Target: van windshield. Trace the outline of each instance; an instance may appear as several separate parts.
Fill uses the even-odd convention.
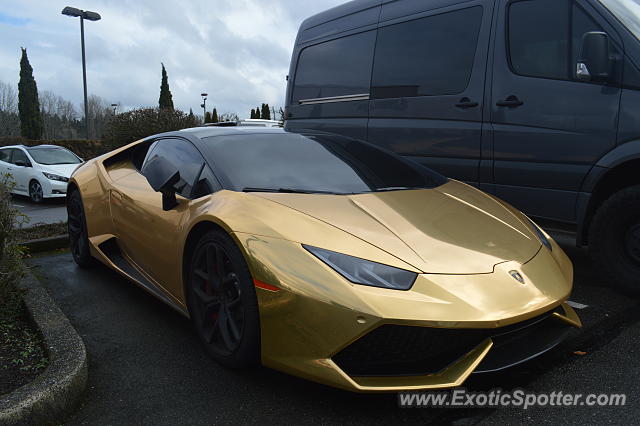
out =
[[[600,0],[601,3],[614,14],[619,21],[640,40],[640,0]]]

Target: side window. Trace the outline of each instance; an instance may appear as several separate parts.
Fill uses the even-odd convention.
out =
[[[0,149],[0,161],[7,162],[7,164],[10,160],[10,154],[11,150],[9,149]]]
[[[297,104],[300,100],[370,93],[369,92],[371,70],[375,40],[375,31],[366,32],[333,40],[310,46],[302,50],[299,56],[292,95],[292,102]]]
[[[582,36],[588,31],[603,31],[582,9],[569,0],[521,0],[510,4],[508,15],[508,41],[510,62],[513,71],[517,74],[534,77],[569,80],[575,77],[575,65],[580,55]]]
[[[13,154],[11,159],[11,163],[16,164],[20,162],[20,163],[25,165],[29,165],[30,163],[29,159],[23,151],[19,149],[13,149]]]
[[[150,148],[141,170],[142,174],[145,175],[145,165],[154,158],[159,157],[163,157],[175,166],[180,173],[181,180],[177,185],[178,193],[184,197],[188,198],[192,198],[193,189],[196,184],[196,180],[205,165],[204,159],[196,148],[190,142],[180,139],[162,139],[155,142]]]
[[[470,80],[483,12],[482,6],[469,8],[413,20],[380,28],[376,45],[371,94],[372,98],[384,98],[434,95],[457,94],[465,90]]]

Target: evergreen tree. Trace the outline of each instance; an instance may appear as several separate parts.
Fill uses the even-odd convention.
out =
[[[261,117],[266,120],[270,120],[271,119],[271,115],[270,108],[268,104],[262,103]]]
[[[205,124],[206,123],[211,123],[212,121],[211,113],[208,111],[206,111],[204,119]]]
[[[255,117],[256,119],[260,119],[261,117],[260,113],[260,109],[257,107],[256,106],[255,113]]]
[[[250,117],[251,119],[255,119],[255,113],[254,109],[251,109]]]
[[[162,77],[160,89],[159,105],[160,109],[166,109],[173,110],[174,108],[172,99],[172,95],[169,88],[167,72],[163,64],[161,62],[162,68]]]
[[[195,117],[193,112],[191,107],[189,113],[189,118],[191,119]]]
[[[212,117],[211,118],[213,123],[215,123],[219,122],[219,118],[218,115],[217,110],[218,109],[214,108],[212,114],[211,113]]]
[[[21,135],[26,138],[31,139],[40,139],[42,134],[42,120],[38,97],[37,86],[33,74],[33,70],[29,62],[27,55],[26,48],[22,48],[22,54],[20,64],[20,78],[18,86],[18,103],[19,115],[21,126]]]

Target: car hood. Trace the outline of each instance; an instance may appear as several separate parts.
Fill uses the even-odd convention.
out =
[[[79,167],[83,163],[78,163],[76,164],[66,164],[50,165],[46,165],[40,164],[40,169],[44,172],[57,174],[65,177],[69,178],[75,169]]]
[[[453,180],[435,189],[407,190],[349,195],[298,194],[282,193],[252,193],[252,195],[271,200],[336,227],[379,248],[400,259],[425,273],[464,274],[492,273],[495,265],[507,261],[524,263],[533,258],[542,245],[527,224],[525,218],[490,196],[472,187]]]

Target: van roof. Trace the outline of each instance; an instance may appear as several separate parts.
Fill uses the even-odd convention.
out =
[[[380,5],[384,0],[353,0],[346,3],[336,6],[305,19],[301,25],[300,30],[306,30],[318,25],[328,22],[335,19],[373,7]]]
[[[353,0],[314,15],[303,21],[299,29],[296,45],[300,45],[335,34],[351,30],[373,26],[378,24],[379,18],[384,21],[421,11],[429,10],[460,3],[467,2],[471,0]],[[387,13],[380,11],[380,7],[384,8],[395,3]]]

